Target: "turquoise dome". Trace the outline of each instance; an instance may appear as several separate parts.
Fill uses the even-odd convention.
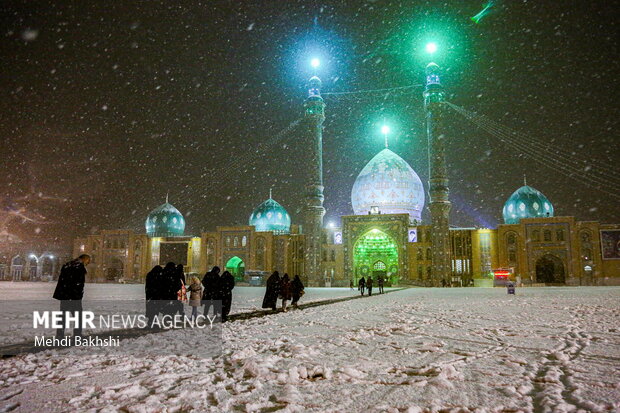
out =
[[[185,223],[184,217],[182,215],[174,206],[167,202],[151,211],[146,220],[145,226],[147,235],[151,237],[159,237],[182,236],[184,235]]]
[[[554,217],[554,209],[552,204],[541,192],[530,186],[524,185],[513,193],[506,202],[503,209],[503,216],[505,224],[518,224],[521,218],[527,218]]]
[[[351,194],[351,201],[355,215],[367,215],[373,206],[378,207],[380,213],[385,214],[408,213],[411,221],[421,223],[421,216],[425,202],[425,195],[423,186],[419,177],[407,162],[398,155],[389,149],[385,148],[380,152],[362,169],[353,186]]]
[[[288,234],[290,231],[291,219],[287,211],[277,202],[270,197],[270,198],[259,205],[250,216],[249,221],[249,225],[254,226],[256,231],[261,232],[272,232],[276,234]]]

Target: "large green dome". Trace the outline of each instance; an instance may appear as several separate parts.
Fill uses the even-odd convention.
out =
[[[290,231],[291,219],[287,211],[277,202],[270,197],[270,198],[259,205],[250,216],[249,221],[249,225],[254,226],[257,232],[272,232],[278,234],[288,234]]]
[[[521,218],[554,217],[554,209],[552,204],[541,192],[530,186],[524,185],[513,193],[506,202],[503,209],[503,216],[505,224],[518,224]]]
[[[167,202],[151,211],[147,218],[145,223],[147,235],[151,237],[159,237],[182,236],[184,235],[185,223],[184,217],[182,215],[174,206]]]

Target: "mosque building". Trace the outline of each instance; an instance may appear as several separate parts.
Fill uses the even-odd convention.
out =
[[[91,282],[140,282],[154,265],[164,265],[169,261],[184,264],[187,273],[203,274],[215,264],[230,271],[239,282],[257,283],[274,270],[305,276],[305,235],[285,208],[270,196],[249,214],[248,226],[217,226],[214,230],[194,236],[185,233],[185,220],[181,212],[167,201],[152,211],[146,218],[144,234],[128,230],[107,230],[75,240],[74,255],[89,253],[92,258],[89,274]],[[503,208],[504,223],[496,229],[450,228],[450,242],[452,269],[450,282],[456,285],[479,285],[478,280],[488,279],[493,272],[526,284],[567,285],[605,285],[620,284],[620,226],[578,221],[573,217],[557,217],[552,203],[539,191],[525,184],[509,197]],[[389,285],[429,285],[431,274],[431,227],[422,222],[421,216],[425,203],[425,189],[415,170],[399,155],[385,147],[360,172],[352,187],[351,196],[353,214],[341,217],[342,227],[325,227],[321,241],[322,286],[347,286],[363,277],[384,277]]]
[[[141,282],[152,267],[172,262],[183,264],[187,273],[203,274],[215,265],[231,272],[239,282],[258,284],[273,271],[301,276],[307,286],[348,286],[363,277],[384,278],[388,285],[418,285],[435,286],[439,284],[489,286],[511,280],[527,285],[620,285],[620,225],[578,221],[573,217],[556,216],[554,206],[541,192],[525,184],[510,196],[503,209],[504,224],[495,229],[479,228],[454,228],[449,226],[449,194],[443,135],[440,131],[445,93],[441,84],[438,66],[432,63],[427,66],[427,86],[424,93],[429,140],[430,180],[426,191],[416,171],[400,156],[386,147],[376,154],[359,173],[351,190],[352,215],[341,216],[341,227],[324,227],[323,222],[322,131],[325,105],[320,93],[321,83],[317,76],[311,79],[301,124],[312,162],[306,186],[304,211],[297,217],[291,217],[286,208],[270,196],[249,213],[248,226],[217,226],[214,230],[194,235],[185,234],[185,217],[167,201],[147,215],[144,234],[126,230],[107,230],[75,240],[74,255],[89,253],[92,258],[89,275],[91,281]],[[421,216],[425,206],[431,211],[431,222],[423,223]]]

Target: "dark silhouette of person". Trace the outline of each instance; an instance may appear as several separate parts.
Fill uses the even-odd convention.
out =
[[[379,293],[382,294],[384,293],[384,280],[383,276],[379,276],[377,281],[379,290]]]
[[[271,276],[267,279],[266,284],[266,289],[264,299],[262,304],[262,308],[270,308],[274,311],[276,311],[277,302],[280,291],[280,277],[278,271],[274,271]]]
[[[285,273],[280,282],[280,296],[282,300],[282,308],[284,312],[287,312],[287,301],[292,300],[292,291],[291,282],[288,274]]]
[[[217,313],[216,301],[221,299],[221,292],[219,275],[220,271],[220,267],[214,266],[211,271],[208,271],[203,278],[202,282],[204,289],[203,291],[202,302],[205,305],[204,310],[204,315],[207,316],[212,306],[214,310],[214,314]]]
[[[371,296],[372,294],[373,283],[373,279],[371,277],[368,277],[367,281],[366,279],[366,286],[368,291],[368,295]]]
[[[235,281],[233,275],[228,271],[224,271],[219,280],[221,296],[222,304],[222,322],[226,322],[231,309],[232,301],[232,291],[235,286]]]
[[[361,293],[362,297],[364,294],[365,287],[366,285],[366,281],[364,277],[362,277],[358,282],[358,288]]]
[[[173,313],[175,314],[177,313],[183,316],[185,315],[184,301],[186,301],[186,297],[184,293],[186,280],[185,278],[184,267],[182,264],[178,264],[175,269],[176,271],[176,277],[174,281],[175,285],[179,287],[176,291],[176,301],[174,301],[174,308]]]
[[[177,292],[181,289],[181,285],[175,263],[169,261],[163,269],[162,280],[162,300],[166,302],[162,304],[164,307],[162,312],[167,315],[172,315],[176,314],[178,310],[177,299]]]
[[[160,301],[162,297],[161,285],[163,272],[163,268],[159,265],[156,265],[147,275],[145,281],[146,311],[146,316],[150,327],[152,324],[153,320],[161,310]]]
[[[292,306],[295,308],[299,307],[298,306],[298,302],[301,297],[304,293],[304,288],[305,288],[299,276],[300,275],[295,275],[293,281],[291,282],[292,298]]]
[[[82,300],[84,292],[84,286],[87,272],[86,267],[90,262],[91,258],[86,254],[82,254],[77,258],[64,264],[61,270],[53,296],[53,298],[60,301],[60,311],[63,313],[60,320],[62,327],[57,329],[56,336],[60,338],[64,337],[65,331],[64,324],[66,312],[77,314],[78,321],[73,331],[74,336],[81,336],[82,330],[81,320],[82,306]]]

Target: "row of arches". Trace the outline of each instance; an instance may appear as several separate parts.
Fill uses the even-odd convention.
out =
[[[31,254],[25,257],[19,254],[14,256],[6,262],[0,262],[0,279],[4,280],[21,281],[35,281],[45,279],[51,279],[56,275],[57,263],[57,258],[50,254],[45,254],[38,256]]]

